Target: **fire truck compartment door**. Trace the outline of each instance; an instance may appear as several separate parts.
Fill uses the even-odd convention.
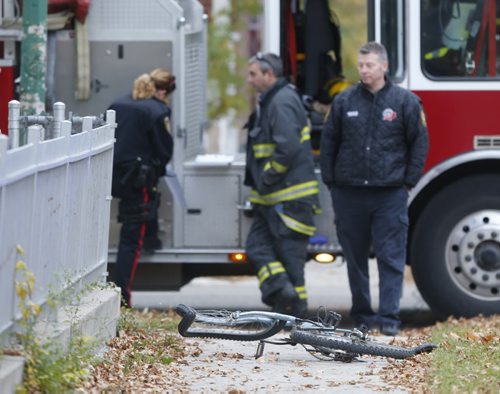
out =
[[[90,100],[80,101],[75,98],[76,62],[75,44],[73,35],[66,31],[60,31],[57,36],[57,58],[65,60],[56,62],[55,73],[55,101],[65,102],[67,110],[72,111],[78,110],[77,115],[85,115],[89,114],[96,115],[103,113],[116,98],[131,92],[134,79],[141,74],[161,65],[172,70],[172,41],[160,42],[149,41],[143,42],[120,42],[116,41],[102,42],[90,42]]]
[[[239,175],[209,175],[201,176],[185,176],[185,193],[187,201],[187,208],[184,212],[184,242],[186,247],[237,247],[240,242],[238,201],[239,193]]]

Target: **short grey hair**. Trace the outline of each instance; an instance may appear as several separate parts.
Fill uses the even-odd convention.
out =
[[[258,52],[256,55],[251,57],[248,63],[251,64],[258,63],[260,70],[264,73],[271,70],[276,77],[279,78],[283,76],[283,64],[281,58],[277,55],[273,53],[264,53]]]
[[[372,53],[377,55],[379,59],[383,62],[388,60],[388,55],[386,49],[383,44],[382,44],[378,42],[372,41],[365,44],[359,49],[358,53],[362,55],[366,55]]]

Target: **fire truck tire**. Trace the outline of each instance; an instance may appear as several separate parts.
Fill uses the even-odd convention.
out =
[[[483,174],[459,179],[438,192],[418,216],[410,241],[409,257],[411,262],[413,275],[418,288],[431,309],[444,317],[449,315],[470,317],[480,314],[488,315],[500,313],[500,174]]]

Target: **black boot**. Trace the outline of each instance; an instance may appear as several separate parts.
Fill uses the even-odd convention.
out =
[[[307,317],[308,307],[307,300],[301,300],[299,299],[295,304],[290,314],[298,318],[302,318],[303,319]]]
[[[286,283],[280,290],[277,294],[275,299],[275,303],[272,310],[275,312],[285,314],[292,314],[296,305],[299,301],[299,297],[296,291],[293,286],[290,282],[286,282]]]

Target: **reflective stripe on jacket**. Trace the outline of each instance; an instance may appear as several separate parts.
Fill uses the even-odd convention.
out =
[[[264,93],[259,107],[258,114],[254,113],[248,125],[249,130],[247,151],[246,174],[245,184],[252,187],[250,200],[256,204],[273,205],[281,202],[300,199],[312,205],[318,205],[319,186],[314,170],[314,166],[310,143],[310,131],[305,110],[299,96],[292,85],[288,84],[285,79],[279,79],[274,86]]]
[[[295,89],[284,80],[280,78],[274,86],[264,93],[257,111],[251,116],[248,126],[249,132],[248,137],[246,171],[245,184],[252,187],[250,201],[255,204],[274,206],[285,226],[294,231],[309,236],[315,235],[315,228],[313,222],[313,208],[318,206],[319,185],[315,174],[310,142],[310,132],[304,107]],[[300,210],[290,204],[295,201],[302,203]]]

